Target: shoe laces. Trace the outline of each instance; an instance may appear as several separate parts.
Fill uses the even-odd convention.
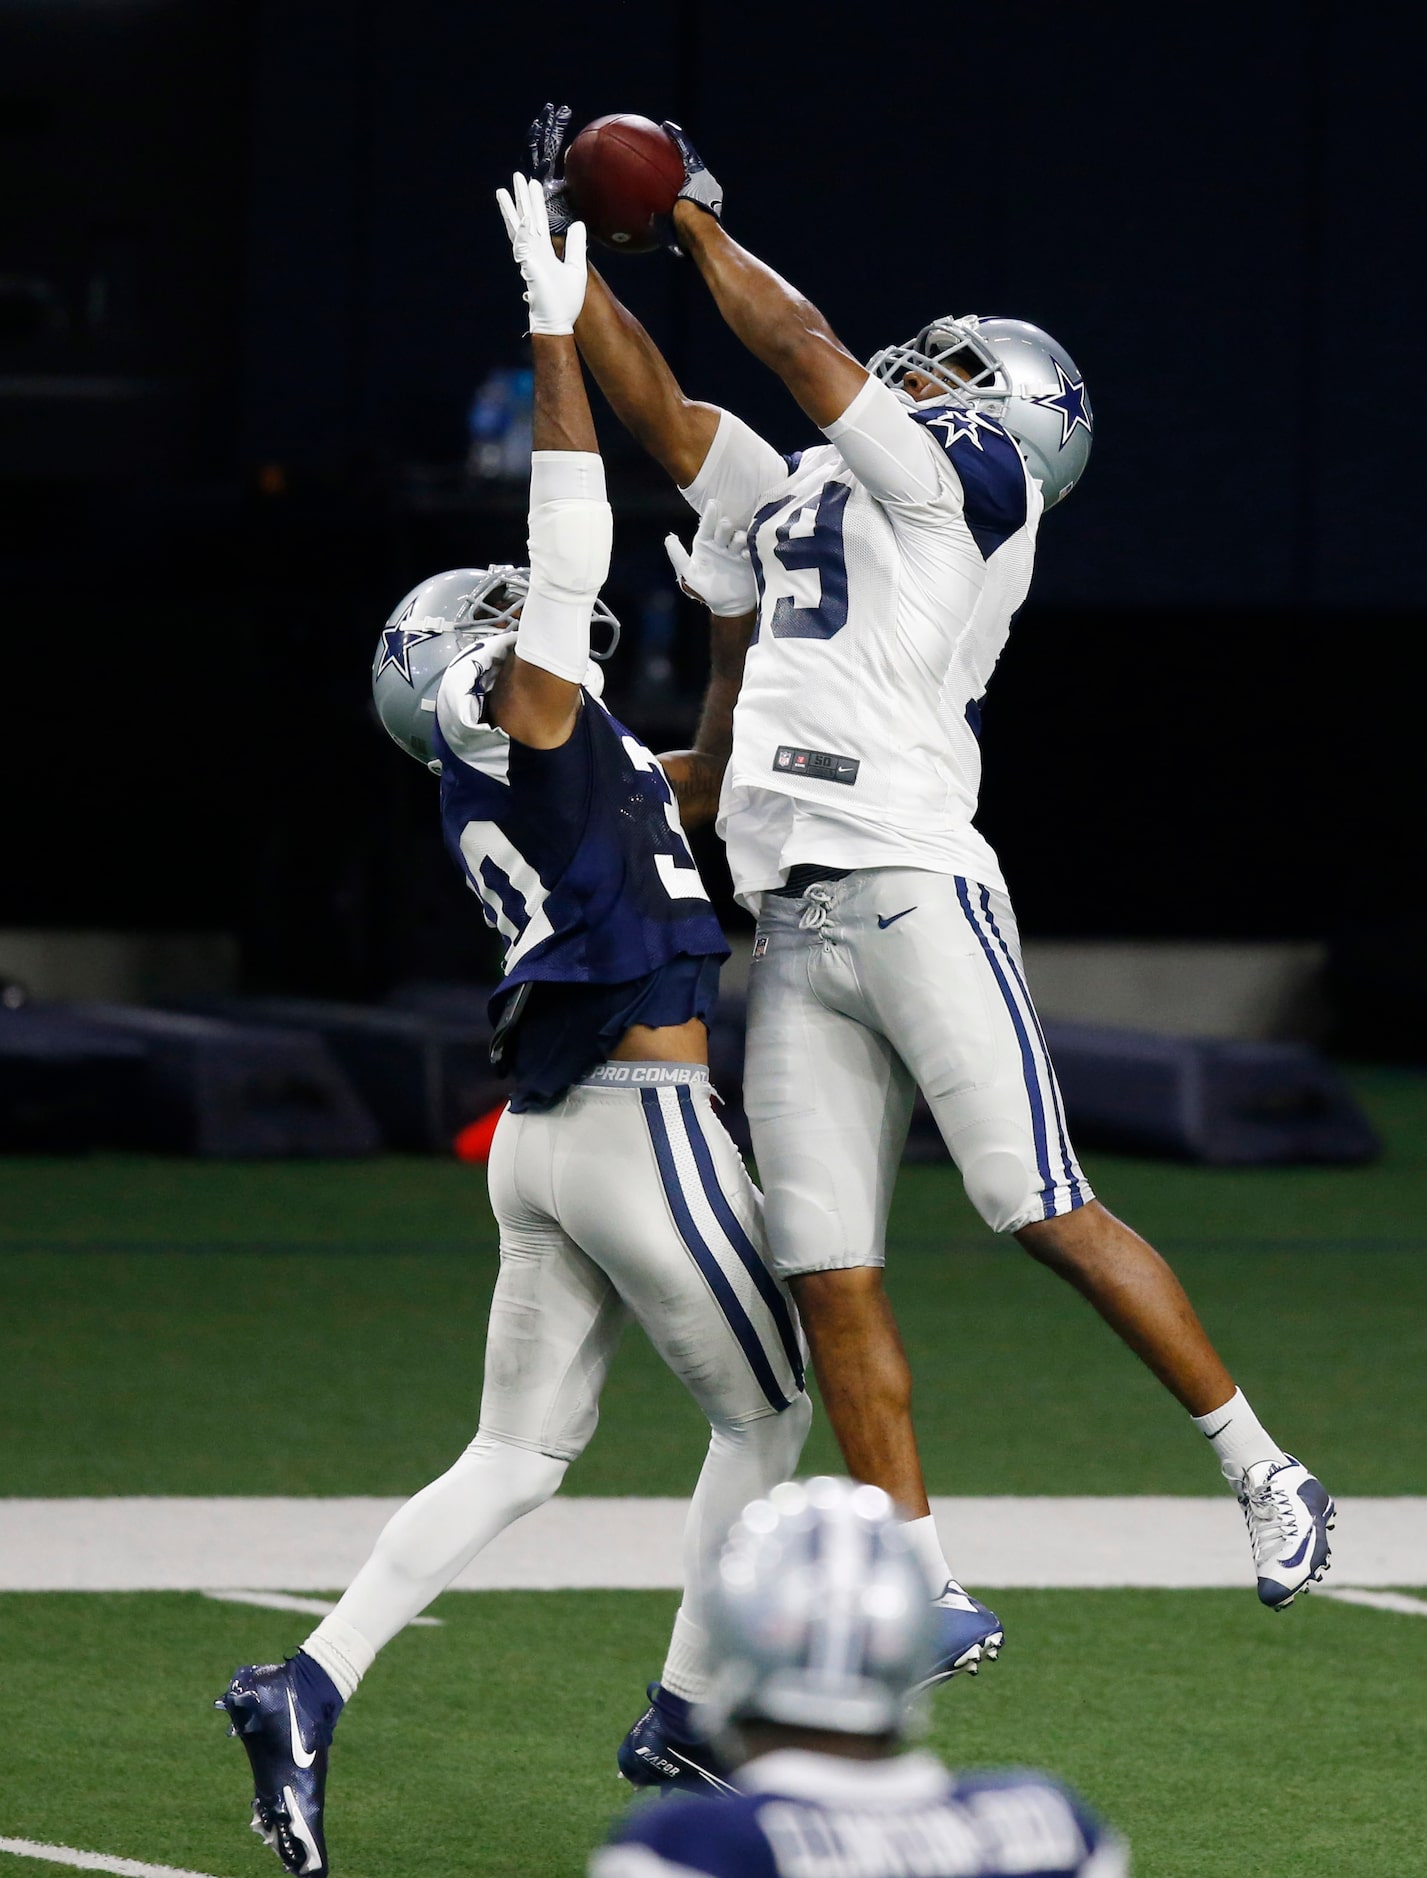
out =
[[[1281,1468],[1269,1473],[1261,1482],[1251,1485],[1246,1474],[1238,1497],[1246,1522],[1256,1563],[1261,1564],[1277,1555],[1279,1548],[1297,1539],[1299,1531],[1299,1508],[1294,1496],[1286,1487],[1276,1484]]]
[[[807,903],[799,921],[800,930],[821,930],[827,921],[832,900],[831,889],[825,883],[815,883],[808,888],[805,897]]]

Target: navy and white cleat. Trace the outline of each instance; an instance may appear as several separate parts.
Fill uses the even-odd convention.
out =
[[[990,1609],[971,1596],[953,1579],[933,1605],[938,1624],[939,1658],[933,1672],[917,1685],[917,1692],[931,1688],[962,1672],[977,1674],[982,1661],[995,1660],[1003,1644],[1004,1634],[1000,1620]]]
[[[1332,1555],[1328,1535],[1336,1520],[1335,1504],[1323,1485],[1297,1460],[1288,1455],[1281,1460],[1257,1463],[1242,1474],[1237,1497],[1246,1521],[1255,1562],[1259,1599],[1272,1610],[1285,1610],[1300,1592],[1308,1592],[1328,1571]]]
[[[251,1827],[277,1855],[288,1871],[304,1878],[325,1878],[328,1870],[323,1818],[329,1747],[343,1700],[324,1670],[309,1658],[298,1656],[280,1664],[245,1666],[236,1672],[226,1693],[214,1703],[230,1718],[230,1732],[239,1738],[247,1753],[254,1779]]]
[[[618,1772],[635,1787],[688,1792],[706,1796],[733,1791],[724,1764],[693,1724],[692,1703],[663,1689],[657,1681],[647,1687],[650,1706],[629,1731],[618,1751]]]

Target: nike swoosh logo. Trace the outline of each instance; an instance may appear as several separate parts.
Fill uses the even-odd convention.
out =
[[[1297,1566],[1302,1560],[1307,1549],[1314,1536],[1312,1526],[1292,1556],[1278,1561],[1281,1566],[1290,1569]]]
[[[885,929],[897,921],[916,911],[918,907],[914,906],[889,917],[878,916],[878,922],[879,929]]]
[[[731,1785],[707,1769],[666,1744],[666,1751],[678,1762],[708,1783],[723,1792],[731,1794],[736,1791]]]
[[[1226,1428],[1230,1425],[1231,1417],[1217,1429],[1210,1431],[1205,1431],[1205,1439],[1213,1440],[1223,1433]]]
[[[308,1751],[304,1745],[295,1711],[295,1705],[290,1688],[287,1693],[290,1721],[292,1759],[298,1767],[305,1770],[311,1767],[316,1757],[316,1750]]]

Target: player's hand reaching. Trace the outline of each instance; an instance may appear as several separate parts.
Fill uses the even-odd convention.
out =
[[[666,119],[660,126],[676,145],[683,160],[686,178],[677,199],[690,201],[720,221],[723,203],[723,191],[680,126]]]
[[[750,560],[746,531],[736,529],[733,523],[720,515],[715,501],[705,504],[690,552],[672,532],[665,539],[665,548],[684,593],[704,604],[715,617],[738,617],[754,612],[758,603],[757,587]]]
[[[570,106],[547,103],[531,123],[528,136],[531,175],[540,186],[545,196],[550,232],[555,238],[564,234],[574,216],[560,164],[572,114]]]
[[[545,197],[539,184],[517,173],[512,180],[512,192],[497,190],[497,199],[515,257],[527,284],[525,297],[530,309],[529,331],[533,335],[570,335],[584,301],[587,284],[585,224],[576,221],[566,226],[564,259],[554,251]]]

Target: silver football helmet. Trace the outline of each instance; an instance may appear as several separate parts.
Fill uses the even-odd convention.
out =
[[[950,393],[1000,421],[1017,442],[1031,472],[1041,484],[1047,510],[1063,499],[1080,479],[1089,458],[1093,436],[1093,414],[1083,378],[1067,351],[1047,333],[1026,321],[969,315],[934,320],[906,344],[882,348],[867,364],[872,374],[895,387],[910,369],[945,384]]]
[[[382,632],[371,667],[373,698],[378,718],[395,743],[429,768],[440,770],[432,733],[439,687],[450,663],[495,636],[518,632],[519,615],[529,589],[529,568],[495,564],[486,568],[455,569],[427,578],[397,604]],[[603,600],[596,600],[591,623],[607,629],[607,644],[590,655],[597,661],[609,659],[619,642],[620,624]],[[592,667],[587,683],[598,695],[602,687],[601,675]]]
[[[881,1489],[829,1477],[781,1484],[746,1508],[709,1572],[710,1629],[717,1669],[701,1718],[715,1736],[750,1719],[852,1734],[902,1733],[913,1718],[913,1691],[931,1671],[936,1658],[934,1616],[924,1572],[908,1546],[895,1505]]]

